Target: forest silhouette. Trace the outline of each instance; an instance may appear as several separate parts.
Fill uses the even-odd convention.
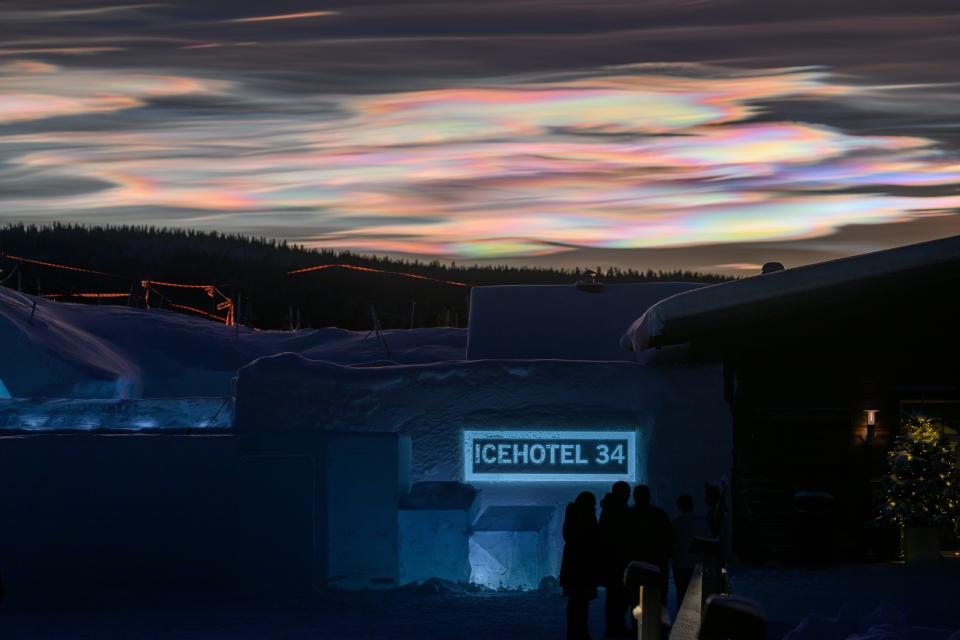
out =
[[[216,313],[215,304],[203,291],[159,287],[147,298],[141,283],[146,280],[176,283],[213,285],[237,303],[239,323],[263,329],[279,329],[333,326],[358,330],[373,328],[373,308],[383,329],[467,325],[470,286],[533,284],[570,284],[596,273],[604,283],[675,281],[719,282],[731,279],[726,276],[685,271],[585,268],[567,269],[506,265],[463,266],[439,261],[421,261],[310,248],[280,240],[223,233],[141,226],[87,226],[58,223],[41,226],[18,223],[0,227],[0,279],[4,285],[63,301],[165,307],[165,301]],[[321,265],[347,265],[380,271],[369,271],[335,267],[293,274],[289,272]],[[41,265],[37,261],[96,271],[100,274]],[[79,293],[111,293],[113,298],[80,297]],[[463,282],[467,287],[439,281]]]

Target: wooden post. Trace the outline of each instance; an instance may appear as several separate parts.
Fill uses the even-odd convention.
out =
[[[375,309],[375,305],[371,304],[370,307],[370,311],[373,324],[372,332],[379,338],[386,353],[388,359],[393,358],[386,340],[385,336],[382,331],[382,327],[378,316]]]
[[[415,299],[412,303],[411,309],[410,324],[410,329],[413,329],[415,325],[415,318],[416,302]]]
[[[638,604],[631,613],[636,622],[637,640],[658,640],[665,635],[662,632],[664,612],[662,602],[662,579],[660,569],[655,565],[643,562],[633,561],[628,566],[624,575],[624,585],[628,591],[639,592]]]
[[[242,300],[242,292],[238,292],[237,297],[235,303],[235,314],[234,319],[235,335],[235,339],[239,339],[240,317],[240,307]]]

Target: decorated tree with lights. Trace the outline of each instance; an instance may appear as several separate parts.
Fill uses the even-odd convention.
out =
[[[943,434],[943,430],[937,421],[919,417],[910,417],[905,420],[902,434],[898,436],[888,456],[890,467],[888,475],[884,478],[885,500],[881,508],[881,517],[902,527],[935,527],[955,534],[960,532],[960,468],[956,456]]]

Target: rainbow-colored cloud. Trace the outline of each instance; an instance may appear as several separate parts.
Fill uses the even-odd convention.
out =
[[[0,135],[0,150],[7,149],[20,175],[56,176],[100,185],[80,193],[0,197],[5,210],[21,218],[158,208],[190,211],[179,223],[243,230],[253,217],[315,230],[306,240],[315,246],[472,258],[547,254],[575,247],[640,248],[796,239],[828,234],[842,226],[903,221],[960,207],[960,195],[945,188],[960,183],[960,160],[937,149],[936,141],[919,137],[862,135],[818,123],[777,120],[766,109],[784,100],[837,101],[853,108],[866,96],[876,101],[879,89],[838,80],[818,69],[723,70],[685,66],[624,66],[576,76],[531,80],[503,79],[485,84],[376,95],[309,97],[283,103],[252,81],[118,71],[73,70],[40,63],[19,62],[0,66],[0,123],[47,122],[46,128]],[[156,101],[171,97],[214,98],[245,105],[216,119],[199,112],[158,112],[145,124],[123,114],[151,110]],[[106,117],[120,118],[115,129],[49,126],[64,116]]]

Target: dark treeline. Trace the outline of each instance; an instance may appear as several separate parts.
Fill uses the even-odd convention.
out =
[[[13,224],[0,228],[0,253],[95,270],[118,276],[110,277],[28,264],[5,258],[0,258],[0,281],[33,294],[74,294],[80,292],[129,292],[129,298],[114,299],[109,302],[144,306],[142,280],[217,285],[226,295],[238,301],[240,322],[261,328],[289,328],[299,315],[301,327],[336,326],[353,329],[370,329],[372,304],[384,328],[408,328],[412,319],[415,326],[466,326],[469,288],[384,274],[334,269],[287,276],[288,271],[323,264],[338,263],[413,274],[476,285],[533,284],[569,284],[596,270],[602,281],[610,283],[673,281],[720,282],[728,277],[684,271],[639,271],[631,269],[562,269],[503,265],[467,266],[312,249],[278,240],[199,231],[136,226],[84,226],[60,223],[44,226]],[[162,289],[169,301],[213,311],[214,301],[197,291]],[[151,293],[151,307],[163,302]]]

